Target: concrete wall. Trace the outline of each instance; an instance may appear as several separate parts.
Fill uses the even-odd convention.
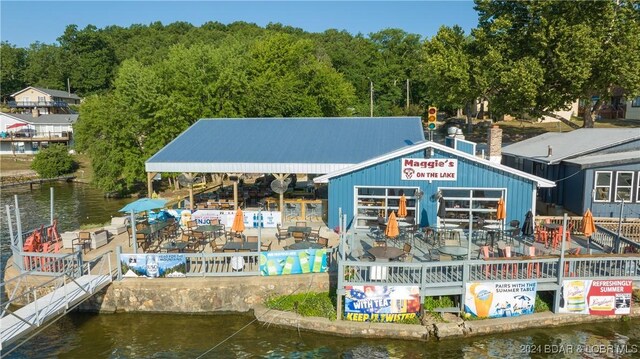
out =
[[[165,312],[202,314],[218,312],[245,312],[253,309],[258,305],[262,305],[268,297],[308,292],[325,292],[329,290],[329,274],[318,274],[297,275],[273,277],[236,277],[173,279],[166,278],[153,280],[138,278],[128,278],[113,283],[102,291],[80,306],[80,310],[103,312]]]

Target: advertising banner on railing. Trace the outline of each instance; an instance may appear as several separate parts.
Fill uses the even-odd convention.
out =
[[[235,211],[231,210],[198,210],[189,215],[191,220],[195,220],[198,225],[210,225],[212,219],[219,219],[221,224],[223,224],[227,227],[230,227],[233,223],[235,215]],[[262,228],[276,228],[276,225],[281,223],[281,212],[277,211],[262,211]],[[257,228],[260,223],[258,211],[243,211],[245,228]]]
[[[402,158],[401,176],[401,180],[429,180],[452,181],[457,181],[457,159],[429,159],[407,158]]]
[[[346,320],[363,322],[367,321],[372,322],[396,322],[411,318],[415,318],[420,311],[419,286],[345,286],[346,293],[345,298],[344,316]]]
[[[509,317],[530,314],[534,312],[537,283],[533,281],[525,282],[474,282],[466,284],[465,312],[473,316],[481,318],[487,318]]]
[[[327,272],[327,249],[307,249],[305,250],[271,251],[261,253],[259,262],[261,275],[266,276],[275,276],[295,274],[318,273]]]
[[[121,272],[124,277],[136,277],[159,278],[186,277],[186,258],[184,254],[120,254],[120,260]]]
[[[559,311],[561,313],[604,315],[630,314],[632,290],[632,280],[625,280],[610,279],[608,280],[564,280],[563,285]]]

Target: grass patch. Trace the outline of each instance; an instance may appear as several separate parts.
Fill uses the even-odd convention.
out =
[[[107,226],[111,223],[110,222],[106,222],[101,224],[99,223],[94,223],[84,224],[80,226],[80,229],[83,230],[89,230],[99,228],[106,226]]]
[[[536,295],[534,307],[534,312],[537,313],[548,311],[550,310],[550,306],[548,302],[539,295]]]
[[[15,155],[8,154],[0,156],[0,168],[3,171],[26,170],[31,170],[31,164],[34,156],[30,155]]]
[[[309,292],[284,296],[280,296],[268,299],[265,304],[268,308],[277,310],[293,312],[306,317],[320,317],[332,320],[336,320],[336,311],[335,306],[336,300],[335,293],[323,292],[317,293]]]
[[[94,174],[89,157],[85,154],[76,154],[72,156],[74,160],[78,165],[76,170],[73,174],[80,181],[89,183],[93,180]]]
[[[423,304],[424,310],[429,312],[433,312],[437,308],[445,308],[454,307],[454,303],[451,297],[445,296],[443,297],[426,297]]]

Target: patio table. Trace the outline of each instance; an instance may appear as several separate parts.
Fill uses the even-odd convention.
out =
[[[371,254],[377,260],[385,261],[389,261],[391,259],[397,258],[404,254],[404,251],[398,248],[394,247],[376,247],[368,249],[368,253]]]
[[[136,233],[140,233],[144,234],[150,239],[155,239],[161,231],[169,225],[169,223],[167,222],[156,222],[142,229],[136,231]]]
[[[441,254],[449,255],[455,260],[464,260],[467,256],[468,252],[468,248],[467,247],[457,246],[442,246],[438,248],[438,250]]]
[[[292,250],[313,249],[320,249],[325,247],[319,243],[306,241],[301,241],[293,244],[287,247],[287,249]]]
[[[309,227],[289,226],[287,229],[288,235],[291,236],[295,233],[302,233],[305,239],[306,238],[307,238],[311,232],[312,228],[310,227]]]
[[[211,233],[213,239],[216,236],[213,236],[213,234],[222,230],[223,226],[221,225],[202,225],[195,228],[195,231],[199,232],[210,233]]]
[[[257,252],[258,250],[258,243],[256,242],[228,242],[223,245],[223,250],[234,250],[247,249],[253,252]]]
[[[166,242],[161,245],[160,248],[167,251],[174,249],[178,249],[178,252],[184,252],[185,248],[187,247],[189,243],[187,242],[182,241],[179,241],[175,242]]]

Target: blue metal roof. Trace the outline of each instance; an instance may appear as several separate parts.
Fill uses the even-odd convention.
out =
[[[324,174],[423,141],[424,136],[420,117],[376,117],[372,118],[279,118],[201,119],[149,159],[146,163],[146,171],[151,172],[228,172],[251,173],[305,173]]]

